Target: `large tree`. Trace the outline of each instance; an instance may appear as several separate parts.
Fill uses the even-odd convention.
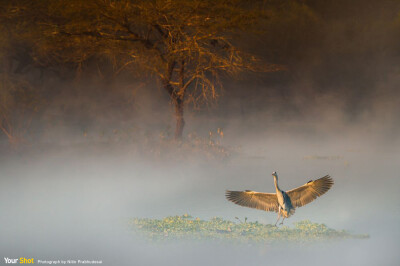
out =
[[[40,10],[38,17],[42,20],[40,26],[45,36],[40,43],[42,57],[47,59],[50,53],[58,60],[75,63],[80,67],[84,61],[95,56],[107,56],[112,58],[118,71],[132,70],[137,72],[150,74],[158,79],[174,105],[176,122],[175,139],[181,139],[184,127],[184,106],[189,102],[199,104],[216,99],[222,86],[221,75],[234,76],[246,70],[254,70],[273,71],[278,69],[275,65],[260,65],[254,57],[243,52],[236,41],[238,36],[245,37],[250,34],[249,28],[262,21],[264,14],[262,6],[263,1],[214,0],[136,0],[53,0],[51,1],[38,1],[31,10]]]

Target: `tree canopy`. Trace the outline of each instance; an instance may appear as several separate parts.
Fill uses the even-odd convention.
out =
[[[39,52],[43,58],[50,58],[67,63],[75,63],[79,67],[91,57],[107,56],[113,63],[116,72],[127,70],[149,74],[157,78],[175,106],[176,127],[175,138],[181,139],[184,125],[183,112],[185,103],[190,102],[198,104],[216,99],[222,86],[220,75],[234,76],[246,70],[255,71],[279,71],[279,66],[271,64],[260,64],[256,57],[242,50],[235,42],[237,35],[250,35],[255,24],[259,23],[266,14],[260,6],[262,2],[230,0],[218,1],[182,0],[134,1],[92,0],[84,1],[58,0],[39,3],[43,7],[35,7],[39,10],[48,9],[41,16],[41,27],[45,37]]]

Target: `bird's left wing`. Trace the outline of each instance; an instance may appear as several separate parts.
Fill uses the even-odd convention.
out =
[[[264,193],[247,190],[245,191],[232,191],[226,190],[226,198],[236,204],[243,206],[257,209],[267,211],[273,211],[278,212],[279,207],[277,197],[275,193]]]
[[[318,197],[322,195],[328,191],[334,183],[332,178],[328,175],[323,177],[316,180],[312,180],[302,186],[299,187],[286,192],[290,198],[291,202],[294,207],[300,207],[305,205],[311,202]]]

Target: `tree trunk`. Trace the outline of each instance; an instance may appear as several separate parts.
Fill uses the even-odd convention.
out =
[[[185,93],[184,84],[184,61],[182,60],[180,64],[179,74],[181,91],[177,92],[171,84],[171,79],[174,69],[176,65],[176,61],[172,61],[168,63],[167,70],[165,77],[162,79],[163,85],[167,92],[171,98],[175,107],[175,114],[176,122],[175,135],[174,133],[175,140],[181,140],[183,135],[183,130],[185,123],[183,116],[184,114],[184,97]]]
[[[176,124],[175,133],[175,140],[182,140],[183,130],[185,123],[183,116],[184,112],[184,101],[180,98],[179,97],[176,99],[174,99],[175,111]]]

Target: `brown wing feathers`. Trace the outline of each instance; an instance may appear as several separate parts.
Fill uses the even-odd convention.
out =
[[[296,207],[300,207],[306,205],[325,193],[331,188],[334,183],[332,178],[328,175],[325,176],[314,181],[310,181],[304,185],[286,192],[290,198],[293,206]]]
[[[276,194],[272,193],[262,193],[248,190],[244,191],[232,191],[226,190],[226,198],[236,204],[247,207],[268,211],[273,211],[278,212],[278,203]]]

